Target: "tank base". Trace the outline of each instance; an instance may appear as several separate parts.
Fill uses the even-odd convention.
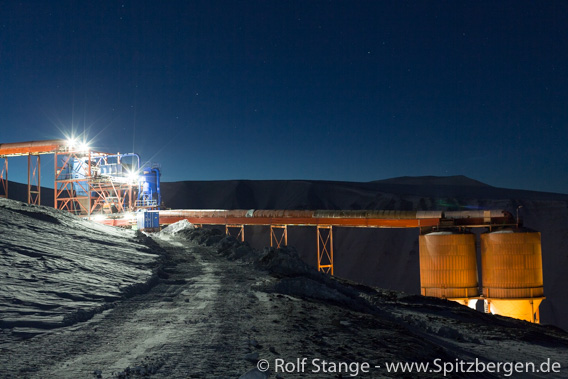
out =
[[[539,307],[542,301],[546,297],[539,297],[537,298],[511,299],[497,299],[491,298],[485,299],[486,308],[489,313],[520,319],[533,323],[540,323]]]
[[[458,302],[459,304],[464,305],[474,310],[476,310],[476,306],[479,299],[477,298],[448,298],[447,300]]]

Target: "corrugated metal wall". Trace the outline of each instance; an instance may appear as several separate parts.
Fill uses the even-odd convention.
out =
[[[475,241],[475,235],[468,233],[431,233],[419,237],[421,291],[423,295],[447,298],[462,298],[479,296],[477,263]]]

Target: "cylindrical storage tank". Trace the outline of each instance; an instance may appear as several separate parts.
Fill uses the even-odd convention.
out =
[[[141,189],[142,193],[146,196],[152,197],[157,191],[157,181],[158,179],[156,173],[150,170],[144,170],[140,176],[140,180],[143,184]]]
[[[539,232],[520,230],[507,229],[488,233],[481,234],[481,257],[483,289],[483,295],[488,298],[530,298],[543,296],[543,279],[542,266],[541,237]]]
[[[460,299],[464,300],[479,295],[475,235],[470,233],[440,232],[435,232],[419,236],[421,295],[452,299]]]
[[[520,229],[505,229],[498,231],[487,233],[481,235],[481,248],[483,293],[489,306],[491,313],[521,319],[532,322],[539,322],[538,308],[543,298],[543,280],[541,242],[541,236],[539,232]]]

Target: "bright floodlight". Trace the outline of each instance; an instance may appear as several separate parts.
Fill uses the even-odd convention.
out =
[[[139,177],[139,173],[136,171],[129,171],[127,174],[127,178],[128,182],[133,183],[137,182]]]
[[[66,136],[66,143],[69,150],[79,152],[85,152],[90,150],[90,146],[86,140],[82,138],[80,139],[72,135],[70,136]]]
[[[73,148],[75,147],[77,143],[76,139],[72,137],[68,137],[67,139],[67,143],[68,147]]]
[[[87,142],[81,142],[78,146],[78,150],[82,152],[87,151],[91,148],[90,147]]]

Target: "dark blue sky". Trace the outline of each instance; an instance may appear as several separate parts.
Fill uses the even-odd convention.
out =
[[[162,163],[163,180],[264,179],[317,179],[365,181],[408,175],[465,175],[496,186],[568,193],[568,3],[564,1],[415,1],[205,1],[5,1],[0,10],[0,143],[59,138],[72,130],[84,132],[98,149],[110,152],[139,152],[143,159]],[[25,176],[14,168],[10,159],[10,179],[25,181]],[[54,162],[47,156],[42,163],[48,171]],[[42,183],[50,185],[52,176],[45,171]]]

